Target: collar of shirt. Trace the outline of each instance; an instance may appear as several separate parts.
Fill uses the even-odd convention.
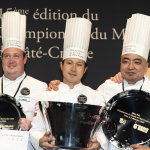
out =
[[[128,84],[128,83],[124,78],[124,87],[135,86],[142,86],[143,82],[143,78],[142,80],[140,80],[134,84]],[[144,82],[148,79],[147,75],[144,75],[145,81]]]
[[[14,82],[21,82],[25,76],[26,75],[25,71],[22,75],[17,78],[15,78],[17,79],[12,81],[6,77],[5,76],[4,74],[3,76],[3,83],[6,87],[6,85]]]
[[[71,88],[66,84],[65,85],[62,81],[59,86],[59,90],[62,91],[64,91],[65,92],[69,90],[70,91],[74,91],[78,90],[82,87],[82,83],[80,82],[79,84],[75,85],[73,89],[69,89]]]

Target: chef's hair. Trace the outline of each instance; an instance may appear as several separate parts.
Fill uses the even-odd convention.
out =
[[[85,67],[84,67],[85,69],[88,65],[85,61]],[[63,65],[65,60],[66,59],[62,60],[62,65]]]

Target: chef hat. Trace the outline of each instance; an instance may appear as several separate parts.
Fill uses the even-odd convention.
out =
[[[2,21],[2,41],[3,45],[2,52],[7,48],[11,47],[15,47],[21,49],[23,52],[25,49],[25,45],[26,29],[26,17],[25,15],[21,15],[19,12],[15,12],[12,11],[8,12],[7,12],[3,14]]]
[[[84,18],[71,18],[66,21],[65,35],[64,38],[64,45],[63,60],[67,58],[78,58],[84,60],[86,63],[88,50],[90,39],[91,29],[92,23],[88,20]]]
[[[123,46],[122,55],[126,54],[131,53],[139,55],[143,57],[147,60],[148,59],[150,44],[150,17],[142,14],[133,14],[131,18],[127,21],[126,29],[125,33]]]

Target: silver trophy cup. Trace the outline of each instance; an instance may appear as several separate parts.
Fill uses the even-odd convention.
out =
[[[52,131],[52,134],[56,139],[55,143],[52,143],[62,149],[83,149],[88,147],[88,143],[90,138],[91,132],[93,128],[95,122],[99,114],[100,106],[83,104],[72,103],[58,102],[43,101],[39,102],[39,108],[44,122],[47,129],[47,131]]]

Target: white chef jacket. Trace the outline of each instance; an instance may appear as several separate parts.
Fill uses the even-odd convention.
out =
[[[78,96],[82,94],[86,96],[87,97],[87,101],[86,104],[88,104],[104,106],[104,101],[99,92],[96,91],[87,86],[85,86],[81,83],[75,85],[73,89],[70,89],[69,86],[61,82],[59,86],[59,90],[57,91],[47,91],[41,94],[40,98],[37,100],[42,101],[51,101],[66,102],[77,103],[77,100]],[[39,110],[37,114],[37,115],[34,119],[32,123],[32,127],[30,131],[31,142],[35,149],[38,150],[42,150],[42,149],[39,145],[39,139],[42,138],[46,131],[46,129],[42,119]]]
[[[98,90],[105,100],[105,102],[108,102],[112,97],[121,92],[123,92],[122,83],[119,84],[114,82],[109,79],[110,80],[106,80],[103,84],[99,86],[97,90]],[[124,91],[129,90],[140,90],[140,89],[142,85],[142,91],[145,91],[150,93],[150,82],[147,76],[146,75],[144,76],[145,80],[143,84],[143,79],[137,82],[133,85],[134,84],[128,84],[128,83],[124,78]],[[102,140],[100,140],[101,145],[104,150],[120,150],[114,146],[110,143],[109,143],[102,130],[102,128],[100,128],[99,132],[99,136],[103,136]],[[108,149],[107,147],[108,145]]]
[[[21,76],[16,79],[17,80],[12,81],[5,77],[5,75],[3,75],[3,93],[6,94],[7,94],[13,97],[15,94],[21,81],[23,81],[20,87],[16,96],[15,97],[22,105],[25,112],[26,118],[30,119],[32,122],[35,109],[35,105],[37,102],[37,100],[42,92],[46,91],[47,88],[47,84],[31,77],[30,76],[26,76],[27,77],[23,80],[24,76],[25,77],[26,73],[25,75],[25,71]],[[22,95],[21,93],[21,89],[25,88],[25,87],[29,89],[30,90],[30,94],[28,95]],[[28,144],[28,150],[33,150],[33,146],[32,148],[30,141]],[[1,86],[2,76],[0,79],[0,94],[2,91]]]

